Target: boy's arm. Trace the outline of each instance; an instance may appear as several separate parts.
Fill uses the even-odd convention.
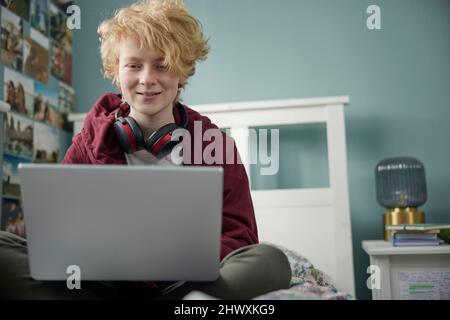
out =
[[[224,165],[224,186],[223,209],[223,217],[221,245],[221,259],[231,252],[239,248],[252,244],[258,243],[257,227],[254,212],[247,175],[245,171],[245,167],[241,164],[235,164],[233,165]]]
[[[67,151],[62,161],[63,164],[80,164],[89,163],[88,158],[83,147],[78,143],[79,134],[72,139],[72,144]]]

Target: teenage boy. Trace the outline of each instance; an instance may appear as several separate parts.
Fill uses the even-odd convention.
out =
[[[215,282],[144,282],[106,282],[88,283],[84,292],[69,292],[63,283],[59,284],[35,281],[29,277],[25,240],[2,233],[0,237],[0,259],[2,263],[17,267],[12,270],[8,269],[18,283],[14,291],[18,297],[55,298],[77,297],[119,298],[123,297],[162,298],[181,298],[195,289],[221,299],[248,299],[274,290],[288,288],[292,272],[289,263],[282,250],[266,244],[258,244],[257,229],[247,175],[233,142],[231,153],[226,147],[231,139],[206,117],[179,102],[180,92],[185,86],[188,78],[195,73],[195,66],[198,61],[206,59],[209,49],[203,34],[200,22],[189,13],[181,1],[161,1],[143,1],[121,9],[110,19],[103,22],[98,29],[104,75],[120,89],[120,94],[107,93],[99,99],[88,114],[81,132],[76,135],[62,162],[67,164],[180,165],[174,160],[173,151],[178,142],[171,138],[179,128],[191,137],[183,140],[182,165],[221,165],[224,170],[223,209],[220,276]],[[204,150],[213,143],[203,139],[206,131],[217,130],[215,137],[223,139],[223,150],[216,149],[213,157],[216,163],[204,158]],[[194,146],[199,134],[202,138],[200,151]],[[33,287],[32,293],[26,293],[28,287]]]

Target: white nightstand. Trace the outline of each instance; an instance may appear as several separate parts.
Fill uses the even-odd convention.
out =
[[[439,246],[417,247],[394,247],[388,242],[381,240],[370,240],[366,241],[362,241],[362,247],[370,257],[370,265],[379,267],[380,285],[379,289],[372,288],[372,296],[374,300],[421,299],[441,299],[446,300],[450,299],[450,245],[444,244]]]

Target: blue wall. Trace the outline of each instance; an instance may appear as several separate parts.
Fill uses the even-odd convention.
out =
[[[347,95],[352,99],[346,110],[349,180],[357,295],[358,299],[370,299],[370,293],[365,284],[369,259],[361,248],[361,240],[382,238],[381,217],[384,209],[378,205],[375,198],[374,167],[383,158],[404,155],[415,156],[425,163],[429,198],[424,208],[428,221],[450,222],[450,1],[444,0],[377,0],[373,1],[357,0],[285,0],[281,1],[261,0],[188,0],[187,4],[192,13],[202,21],[206,34],[210,36],[211,52],[208,60],[200,64],[183,97],[186,104],[192,105],[205,103]],[[97,98],[105,91],[115,89],[101,76],[96,29],[101,20],[110,16],[112,11],[132,1],[119,0],[99,1],[77,0],[82,12],[82,29],[74,33],[74,85],[78,98],[78,112],[86,112]],[[286,128],[280,133],[283,167],[278,176],[269,181],[259,180],[269,186],[286,187],[296,183],[288,173],[294,169],[302,186],[322,186],[328,184],[326,174],[320,173],[314,178],[300,179],[316,170],[313,159],[326,159],[323,128],[312,126],[310,130]],[[366,8],[372,4],[380,5],[382,30],[373,31],[366,29]],[[300,164],[289,159],[304,159],[300,155],[306,149],[316,152]],[[295,143],[305,137],[313,137],[299,148]],[[326,162],[319,160],[319,167],[326,170]],[[291,132],[290,138],[282,132]]]

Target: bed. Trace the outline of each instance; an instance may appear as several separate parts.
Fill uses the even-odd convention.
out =
[[[260,241],[270,243],[281,248],[289,258],[293,275],[289,289],[269,293],[255,299],[352,299],[355,295],[350,213],[348,189],[345,126],[344,108],[349,102],[349,96],[331,97],[213,104],[190,106],[208,117],[221,128],[226,128],[235,141],[244,165],[248,173],[250,169],[250,131],[251,127],[266,126],[299,125],[314,123],[326,123],[329,176],[329,188],[292,189],[252,190],[252,196],[258,227]],[[68,119],[74,122],[75,134],[81,129],[86,114],[71,114]]]

